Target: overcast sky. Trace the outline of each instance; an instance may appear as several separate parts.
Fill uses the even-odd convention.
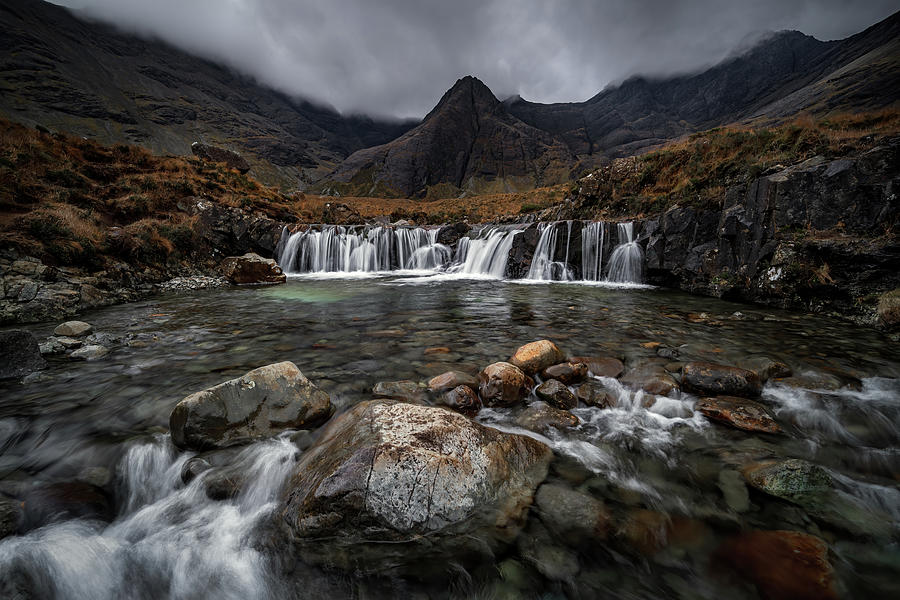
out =
[[[541,102],[582,101],[609,85],[634,74],[668,75],[694,71],[718,61],[767,32],[793,28],[823,40],[845,38],[890,15],[897,7],[896,0],[268,0],[54,0],[131,30],[159,37],[193,53],[225,63],[280,90],[330,105],[343,112],[362,112],[381,116],[422,117],[458,78],[471,73],[484,81],[500,99],[517,93],[529,100]]]

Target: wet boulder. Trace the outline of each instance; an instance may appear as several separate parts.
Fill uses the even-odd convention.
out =
[[[274,284],[286,282],[286,277],[274,259],[264,258],[252,252],[239,256],[228,257],[222,261],[221,269],[225,277],[232,283],[240,285],[249,284]]]
[[[96,360],[103,357],[109,353],[109,349],[101,345],[93,344],[89,345],[83,346],[75,350],[69,355],[71,359],[82,360]]]
[[[476,392],[471,387],[464,385],[459,385],[453,389],[443,392],[438,400],[438,404],[445,406],[467,416],[473,417],[482,409],[482,403]]]
[[[617,406],[617,398],[614,394],[595,381],[587,381],[579,386],[576,390],[575,395],[578,400],[585,405],[600,408],[611,408]]]
[[[58,336],[69,337],[78,337],[90,334],[93,330],[93,327],[88,323],[81,321],[67,321],[57,326],[54,330],[54,334]]]
[[[532,402],[516,419],[516,424],[521,427],[537,433],[545,433],[552,429],[562,430],[575,427],[580,423],[579,418],[568,411],[555,408],[543,401]]]
[[[629,371],[625,375],[621,377],[620,381],[633,389],[640,390],[650,394],[666,396],[679,389],[679,384],[665,369],[662,365],[654,363],[647,363]]]
[[[694,408],[708,418],[745,431],[769,433],[778,433],[783,431],[764,406],[756,402],[742,398],[725,396],[720,396],[713,398],[703,398],[696,403]]]
[[[745,369],[755,372],[758,376],[763,385],[770,379],[791,377],[793,373],[791,368],[784,363],[765,356],[752,356],[741,362],[740,366]]]
[[[565,362],[566,358],[562,351],[552,342],[548,340],[540,340],[523,345],[518,348],[508,362],[519,368],[527,375],[532,376],[546,368],[561,363]]]
[[[498,432],[447,409],[386,401],[367,401],[359,404],[330,423],[318,441],[303,454],[286,487],[280,514],[289,536],[305,560],[368,573],[410,567],[420,574],[432,567],[444,571],[448,560],[478,562],[515,538],[524,523],[536,488],[544,480],[553,451],[530,437]]]
[[[20,378],[47,367],[47,363],[42,357],[38,343],[33,334],[25,330],[9,330],[0,332],[0,380]]]
[[[715,553],[716,562],[728,565],[742,577],[756,586],[762,597],[772,600],[829,600],[838,598],[834,585],[833,567],[828,560],[828,546],[823,540],[815,536],[796,531],[750,531],[726,540]]]
[[[832,490],[832,479],[825,469],[812,463],[798,459],[789,459],[782,461],[767,461],[748,465],[742,471],[745,480],[753,487],[768,494],[802,505],[818,505],[822,498]]]
[[[535,389],[535,394],[540,398],[556,408],[567,410],[576,407],[578,402],[575,396],[564,384],[554,378],[544,382]]]
[[[478,391],[481,398],[486,406],[510,406],[520,403],[529,393],[534,381],[515,365],[504,362],[498,362],[487,366],[480,372]]]
[[[375,398],[384,399],[392,399],[409,402],[418,403],[422,403],[426,396],[424,388],[420,387],[418,383],[408,380],[402,380],[391,382],[378,382],[373,387],[372,394]]]
[[[606,539],[610,525],[610,515],[602,501],[588,494],[561,485],[546,483],[539,488],[535,498],[535,504],[539,517],[546,527],[558,536],[579,541],[590,542]]]
[[[546,380],[553,379],[557,380],[566,385],[571,385],[583,381],[587,376],[588,372],[588,368],[586,364],[578,362],[565,362],[543,369],[540,374],[542,379]]]
[[[586,365],[589,372],[593,375],[599,377],[606,377],[617,378],[621,376],[625,369],[624,364],[618,359],[611,357],[572,357],[569,362],[578,363],[582,363]]]
[[[755,372],[735,367],[703,362],[694,362],[683,365],[682,373],[682,385],[689,391],[701,394],[717,396],[717,395],[738,396],[748,398],[754,398],[760,395],[762,387],[761,379]]]
[[[478,379],[468,374],[457,371],[448,371],[429,380],[428,387],[432,392],[443,392],[457,387],[462,385],[477,389],[478,385]]]
[[[442,226],[438,232],[437,237],[437,243],[452,246],[458,243],[460,239],[468,233],[471,227],[466,223],[462,222],[459,222],[454,224]]]
[[[271,436],[284,429],[305,428],[322,424],[331,416],[333,409],[329,396],[308,380],[293,363],[287,361],[258,368],[242,376],[186,397],[177,404],[170,416],[170,426],[173,443],[180,448],[198,450],[217,448],[240,444],[258,438]]]
[[[114,513],[110,499],[103,489],[88,483],[76,481],[67,481],[41,485],[29,490],[24,499],[24,529],[29,530],[55,521],[79,518],[106,521],[112,520]]]

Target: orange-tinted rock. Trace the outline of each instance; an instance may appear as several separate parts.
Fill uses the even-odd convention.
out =
[[[584,380],[587,376],[588,368],[584,363],[574,362],[567,362],[551,366],[546,368],[541,371],[541,378],[545,380],[551,379],[555,379],[567,385],[570,385]]]
[[[520,402],[528,395],[533,384],[533,380],[524,373],[521,369],[514,365],[506,362],[498,362],[485,367],[479,375],[479,381],[478,392],[486,406],[511,406]]]
[[[449,390],[461,385],[469,386],[475,389],[478,387],[478,379],[468,374],[457,371],[449,371],[434,377],[428,383],[428,388],[434,392],[441,392]]]
[[[649,556],[655,554],[667,544],[667,536],[668,518],[665,514],[655,511],[643,509],[637,509],[629,512],[627,520],[618,532],[620,537],[640,553]]]
[[[424,355],[443,354],[450,353],[451,351],[449,347],[431,347],[424,350]]]
[[[474,416],[479,412],[482,407],[482,403],[476,392],[470,387],[466,385],[459,385],[450,390],[443,393],[439,401],[440,404],[468,416]]]
[[[708,418],[745,431],[771,433],[781,433],[781,428],[768,412],[764,406],[756,402],[742,398],[726,396],[720,396],[715,398],[703,398],[695,404],[695,409]]]
[[[608,377],[617,378],[621,376],[624,371],[624,365],[620,360],[610,357],[571,357],[570,362],[582,363],[586,364],[590,373],[599,377]]]
[[[761,393],[762,385],[760,378],[755,372],[736,367],[704,362],[695,362],[684,365],[682,372],[682,383],[685,389],[696,393],[719,396],[717,395],[737,396],[752,398],[758,397]]]
[[[559,348],[552,342],[548,340],[539,340],[522,346],[518,348],[508,362],[519,368],[528,375],[533,375],[548,367],[564,362],[566,360],[565,356]]]
[[[833,569],[828,560],[828,548],[826,543],[818,537],[795,531],[752,531],[727,540],[716,552],[716,559],[729,565],[745,579],[755,584],[761,596],[770,600],[828,600],[837,598],[833,583]]]

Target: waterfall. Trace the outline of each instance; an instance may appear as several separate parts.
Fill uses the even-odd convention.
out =
[[[486,228],[479,233],[475,239],[461,238],[455,262],[459,263],[455,270],[457,273],[487,275],[499,278],[503,278],[505,274],[510,251],[516,235],[521,233],[522,229],[508,230],[497,228]]]
[[[562,260],[556,260],[556,253],[558,242],[559,222],[555,222],[542,227],[540,239],[536,248],[529,271],[525,278],[543,281],[569,281],[574,278],[569,263],[569,248],[571,239],[572,221],[566,221],[567,228],[565,250]]]
[[[610,257],[610,265],[607,280],[616,283],[640,283],[642,279],[643,252],[640,246],[633,238],[633,223],[618,223],[618,238],[620,242],[613,251]]]
[[[602,281],[603,255],[604,233],[604,223],[599,221],[586,224],[582,231],[582,276],[584,280],[593,281]]]

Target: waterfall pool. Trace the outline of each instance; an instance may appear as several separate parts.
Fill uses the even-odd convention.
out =
[[[721,564],[723,543],[744,531],[789,530],[813,534],[827,542],[837,592],[845,598],[900,596],[900,366],[895,344],[875,331],[815,316],[740,304],[647,287],[612,287],[589,282],[530,285],[490,278],[490,255],[484,268],[471,268],[475,279],[415,270],[385,275],[366,272],[294,277],[282,286],[231,288],[175,294],[80,315],[112,340],[110,355],[92,362],[50,357],[48,369],[24,383],[0,383],[0,495],[23,500],[28,514],[36,490],[62,482],[87,482],[110,502],[107,520],[32,515],[28,531],[0,540],[0,596],[11,598],[511,598],[759,598],[758,589]],[[473,373],[512,354],[519,345],[546,337],[572,356],[618,356],[630,371],[640,365],[702,360],[738,366],[759,355],[786,363],[795,372],[794,386],[771,380],[760,398],[785,431],[782,435],[753,434],[712,423],[695,410],[696,395],[674,392],[665,398],[632,391],[614,379],[598,381],[619,399],[615,408],[576,407],[579,427],[540,438],[555,450],[547,482],[587,494],[604,503],[612,521],[604,539],[575,540],[554,530],[533,510],[522,536],[491,562],[468,568],[448,563],[440,580],[404,576],[366,577],[308,566],[294,556],[271,528],[285,479],[315,431],[297,436],[294,431],[221,454],[222,465],[245,474],[240,493],[228,499],[211,500],[198,478],[185,486],[179,474],[192,453],[175,450],[167,434],[169,413],[180,398],[269,363],[290,360],[331,396],[339,412],[369,397],[377,381],[424,380],[451,369]],[[808,460],[828,471],[837,489],[833,505],[810,508],[765,495],[745,485],[739,472],[745,462],[789,458]],[[521,432],[515,422],[519,409],[482,409],[478,421],[501,430]],[[405,256],[419,266],[448,258],[443,250],[418,255],[411,244]],[[40,339],[50,334],[55,324],[28,326]],[[595,276],[601,271],[597,254],[583,253]],[[468,242],[487,249],[491,242],[492,233]],[[375,254],[353,260],[377,262]]]

